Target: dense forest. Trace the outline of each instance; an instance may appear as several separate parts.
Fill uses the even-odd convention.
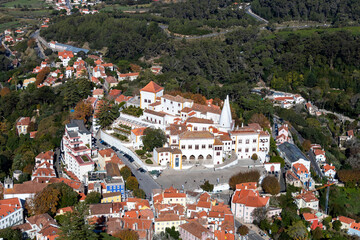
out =
[[[126,18],[115,18],[109,14],[100,14],[93,16],[74,16],[57,19],[55,23],[41,33],[49,40],[57,40],[61,42],[75,42],[81,45],[87,41],[93,49],[99,50],[108,46],[107,57],[115,63],[125,59],[137,60],[143,56],[147,59],[160,56],[160,61],[163,65],[167,80],[165,84],[169,84],[172,90],[182,89],[212,97],[222,92],[230,93],[233,99],[239,99],[238,85],[242,83],[252,84],[262,81],[273,88],[286,91],[300,92],[308,99],[314,101],[317,105],[355,117],[360,113],[360,71],[360,61],[358,57],[360,50],[360,37],[356,31],[333,29],[315,30],[303,30],[296,32],[282,32],[274,33],[267,31],[260,31],[256,26],[245,28],[226,34],[224,39],[217,38],[194,41],[180,41],[168,38],[156,23],[143,20]],[[115,25],[117,31],[113,31]]]
[[[356,0],[344,0],[340,1],[336,0],[313,0],[309,1],[299,0],[254,0],[251,4],[253,11],[260,15],[266,19],[280,22],[294,20],[314,21],[321,22],[330,22],[336,24],[358,24],[360,20],[360,2]]]
[[[136,59],[143,55],[150,57],[158,55],[160,51],[166,49],[166,36],[161,30],[155,22],[148,25],[146,20],[131,19],[115,14],[97,14],[93,16],[87,15],[83,16],[77,15],[66,17],[61,17],[54,19],[55,23],[40,33],[48,40],[53,39],[65,43],[69,41],[75,42],[79,45],[89,43],[90,48],[99,50],[103,48],[108,48],[108,56],[114,59]]]

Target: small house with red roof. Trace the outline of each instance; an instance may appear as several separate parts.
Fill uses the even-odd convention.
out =
[[[132,96],[126,96],[122,94],[116,98],[115,101],[116,104],[119,104],[123,102],[126,102],[133,98]]]
[[[163,96],[164,88],[155,83],[156,82],[150,81],[145,87],[140,90],[140,108],[144,109],[148,108],[149,105],[155,102],[156,102],[156,98]]]
[[[350,229],[349,227],[348,234],[351,235],[355,235],[359,237],[360,237],[360,223],[358,223],[354,222],[350,224]]]
[[[102,89],[94,89],[92,95],[93,93],[93,97],[96,97],[94,98],[100,99],[104,97],[104,90]]]
[[[139,72],[134,72],[136,73],[129,73],[121,74],[123,73],[118,73],[118,77],[119,81],[123,81],[125,80],[132,81],[136,80],[139,76]]]
[[[310,226],[311,230],[315,230],[317,228],[323,229],[323,225],[315,214],[311,213],[303,213],[303,216],[304,220],[310,223]]]
[[[304,208],[310,208],[314,210],[318,211],[319,205],[319,201],[318,199],[312,191],[301,190],[301,191],[299,194],[295,195],[295,202],[299,209]]]
[[[335,218],[332,220],[333,222],[337,220],[341,222],[342,226],[341,224],[341,229],[345,230],[346,228],[346,230],[350,229],[351,224],[356,222],[355,221],[354,219],[343,216],[337,216],[339,217]]]
[[[73,52],[71,51],[63,50],[65,51],[59,51],[58,54],[59,59],[61,60],[64,67],[67,67],[69,62],[74,56]]]
[[[324,149],[320,149],[316,148],[313,151],[313,152],[315,156],[316,161],[319,162],[324,162],[326,161],[326,157]]]
[[[332,163],[330,164],[326,164],[322,166],[322,170],[325,176],[331,179],[334,179],[336,174],[335,165],[334,167]]]
[[[235,217],[239,218],[246,223],[252,223],[254,219],[253,218],[252,213],[255,209],[269,206],[270,197],[262,196],[261,197],[257,189],[257,183],[248,183],[238,184],[234,193],[231,200],[231,210]]]
[[[108,90],[109,90],[113,87],[117,86],[118,82],[115,78],[116,77],[111,76],[107,76],[105,80],[105,82],[104,87]]]
[[[134,148],[137,149],[141,148],[143,146],[142,137],[144,136],[144,132],[146,128],[147,127],[143,127],[141,128],[136,128],[131,130],[131,140]]]
[[[18,135],[23,134],[27,134],[28,130],[27,130],[29,126],[31,121],[30,117],[20,117],[17,122],[16,125],[16,127]]]

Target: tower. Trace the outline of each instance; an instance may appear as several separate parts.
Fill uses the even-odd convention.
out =
[[[4,188],[7,189],[12,189],[13,187],[13,179],[9,177],[6,177],[4,181]]]
[[[226,99],[225,99],[222,111],[220,116],[220,120],[219,124],[221,129],[228,130],[232,130],[233,124],[231,113],[230,105],[229,100],[229,96],[227,95]]]

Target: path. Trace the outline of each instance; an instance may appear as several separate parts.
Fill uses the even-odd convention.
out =
[[[267,24],[270,23],[267,20],[261,17],[253,12],[252,13],[251,6],[250,4],[249,7],[248,5],[245,9],[245,12],[249,15],[253,17],[257,20],[261,22],[263,22]]]

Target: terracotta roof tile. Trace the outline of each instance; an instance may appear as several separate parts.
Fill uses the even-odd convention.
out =
[[[163,87],[159,86],[159,85],[152,81],[148,83],[145,87],[140,90],[141,91],[143,91],[155,93],[159,92],[163,90]]]

